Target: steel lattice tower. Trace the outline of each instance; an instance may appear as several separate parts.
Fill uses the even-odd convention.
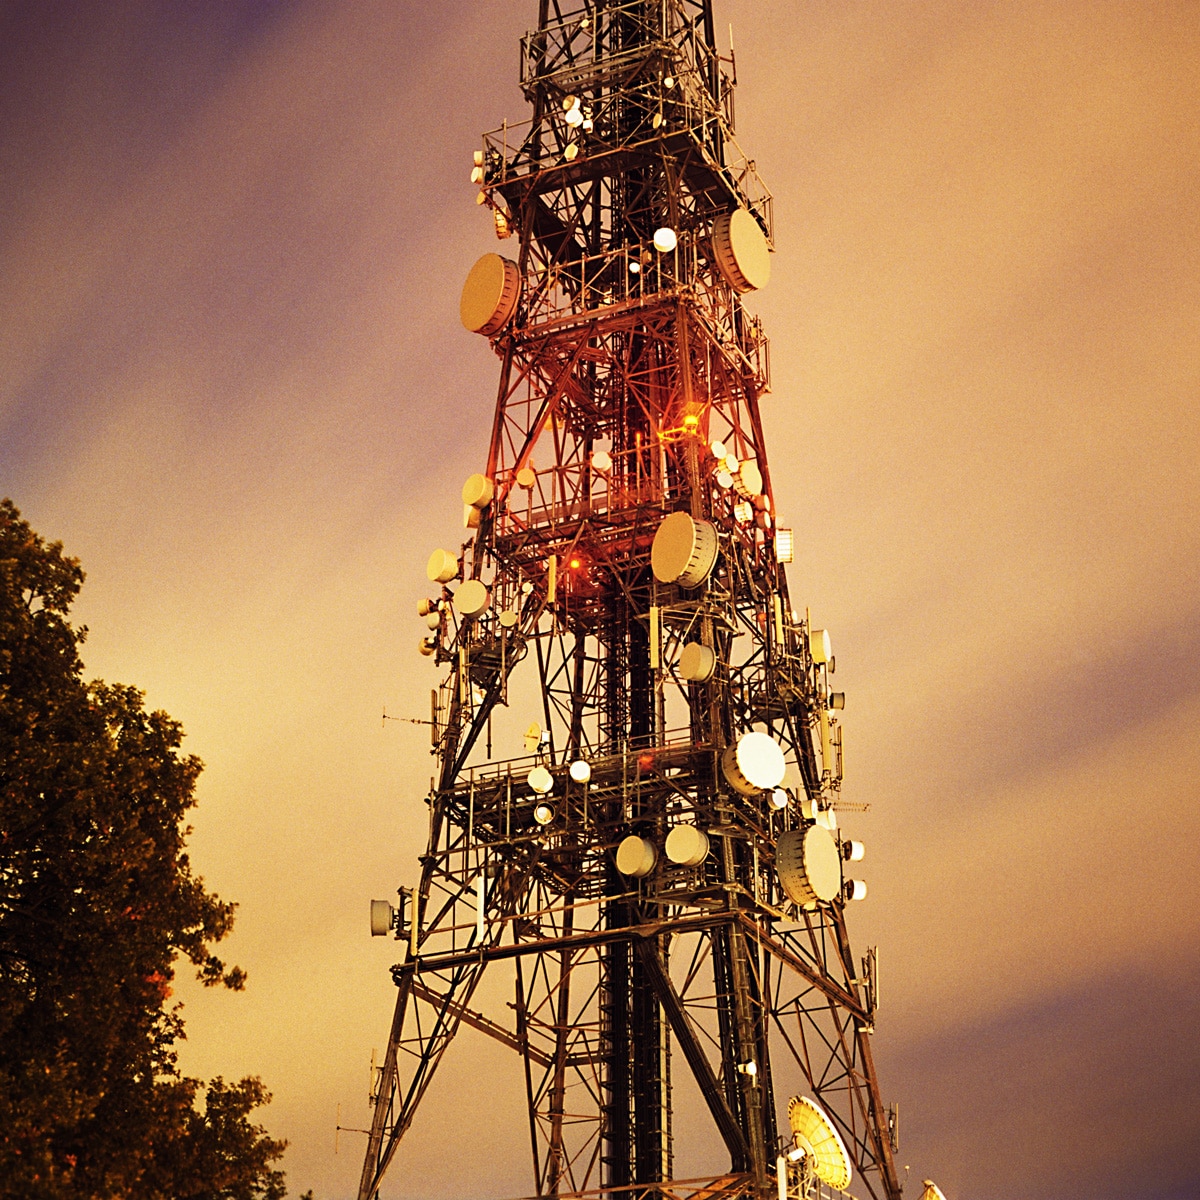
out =
[[[516,256],[485,255],[472,271],[463,300],[463,323],[489,337],[503,364],[486,468],[463,489],[469,537],[460,554],[435,553],[428,572],[441,591],[422,606],[432,630],[421,647],[448,671],[432,702],[436,776],[420,879],[395,908],[374,902],[373,931],[394,929],[404,948],[388,1048],[378,1075],[359,1200],[372,1200],[450,1042],[464,1024],[511,1046],[525,1082],[536,1195],[798,1196],[819,1188],[779,1106],[793,1091],[814,1096],[841,1135],[862,1189],[874,1197],[898,1198],[894,1116],[883,1110],[869,1043],[877,997],[873,952],[856,965],[846,933],[844,863],[860,852],[835,832],[842,746],[827,635],[792,608],[783,567],[791,534],[773,527],[774,507],[758,402],[768,385],[767,339],[741,298],[767,279],[772,199],[734,141],[733,84],[716,49],[710,0],[603,0],[571,9],[541,0],[537,27],[521,41],[521,82],[533,119],[485,135],[474,175],[501,237],[515,236]],[[672,1158],[672,1073],[690,1072],[728,1153],[729,1169],[715,1179],[676,1181]],[[539,714],[522,759],[491,760],[489,721],[524,688]],[[472,1006],[483,974],[509,971],[516,1000],[492,1016]]]

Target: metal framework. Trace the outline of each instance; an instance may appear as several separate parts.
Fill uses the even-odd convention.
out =
[[[537,28],[521,40],[521,81],[533,118],[485,135],[477,175],[500,237],[517,235],[520,299],[513,317],[491,339],[503,365],[485,474],[495,493],[475,510],[454,578],[428,603],[439,623],[423,647],[448,669],[431,707],[437,774],[428,798],[429,838],[417,886],[402,891],[391,921],[405,954],[392,971],[398,992],[386,1055],[377,1075],[359,1200],[373,1200],[451,1041],[465,1025],[511,1048],[525,1084],[534,1193],[539,1197],[652,1195],[674,1200],[813,1194],[819,1187],[800,1166],[786,1166],[778,1103],[797,1090],[816,1097],[839,1129],[865,1194],[898,1200],[894,1116],[883,1108],[870,1050],[877,991],[874,951],[856,965],[846,933],[843,898],[797,906],[784,895],[775,866],[775,843],[783,831],[833,821],[841,778],[841,739],[827,663],[788,596],[758,404],[770,381],[766,338],[714,254],[714,226],[722,214],[745,209],[771,238],[771,197],[734,140],[732,60],[717,55],[710,0],[598,0],[572,7],[541,0]],[[693,1077],[730,1163],[715,1179],[673,1179],[672,1073]],[[665,516],[679,510],[715,527],[717,562],[700,587],[661,582],[650,567],[653,538]],[[792,763],[790,791],[748,795],[729,786],[721,754],[750,730],[769,732]],[[682,866],[662,854],[646,876],[622,875],[614,851],[632,833],[661,849],[670,830],[684,822],[707,832],[712,850],[700,863]],[[522,759],[491,759],[491,717],[522,685],[541,707]],[[508,971],[515,997],[502,1014],[487,1014],[475,997],[485,972]],[[678,657],[689,642],[712,650],[716,666],[707,682],[684,679]],[[473,616],[459,612],[453,597],[471,579],[487,585],[488,606]],[[550,772],[551,791],[534,791],[527,776],[538,765]],[[653,235],[671,229],[676,245],[663,251]]]

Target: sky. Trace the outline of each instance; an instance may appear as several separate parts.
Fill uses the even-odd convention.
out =
[[[842,822],[867,844],[868,900],[851,912],[855,945],[879,944],[882,989],[874,1052],[886,1102],[900,1102],[901,1163],[911,1197],[932,1176],[951,1200],[1195,1197],[1200,1188],[1200,394],[1200,5],[1194,0],[855,0],[715,0],[722,48],[735,30],[739,140],[775,194],[776,251],[770,286],[750,301],[772,337],[772,392],[762,403],[778,509],[798,533],[790,591],[832,635],[846,706],[846,799],[870,808]],[[457,295],[472,261],[497,246],[467,178],[480,133],[527,114],[517,86],[517,39],[537,18],[533,1],[0,0],[0,484],[38,531],[81,558],[88,578],[77,606],[89,675],[134,684],[185,725],[186,747],[204,760],[191,857],[211,888],[241,906],[227,955],[250,972],[245,994],[210,993],[179,980],[189,1030],[182,1066],[199,1076],[260,1074],[275,1097],[263,1120],[290,1144],[284,1163],[293,1192],[352,1197],[361,1165],[364,1126],[370,1054],[386,1045],[395,943],[368,937],[367,902],[415,879],[424,832],[427,732],[381,714],[422,717],[437,671],[416,654],[427,553],[460,537],[459,486],[485,457],[498,366],[485,341],[460,329]],[[383,1189],[387,1200],[526,1194],[525,1152],[496,1117],[521,1091],[503,1050],[466,1042],[453,1050]]]

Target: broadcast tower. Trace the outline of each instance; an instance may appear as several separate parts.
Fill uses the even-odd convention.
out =
[[[710,0],[601,0],[572,7],[541,0],[537,27],[521,40],[521,84],[533,117],[484,136],[471,176],[508,254],[485,254],[470,271],[461,301],[464,325],[489,339],[502,364],[487,463],[463,487],[465,544],[431,556],[421,651],[446,669],[430,705],[437,773],[428,798],[429,837],[417,885],[371,907],[373,933],[394,933],[403,950],[388,1049],[374,1081],[373,1118],[358,1197],[373,1200],[451,1041],[465,1025],[510,1047],[527,1096],[533,1195],[706,1200],[827,1195],[854,1184],[857,1195],[898,1200],[895,1111],[883,1109],[870,1046],[878,990],[874,951],[854,959],[844,909],[866,889],[850,872],[864,850],[837,829],[843,746],[830,637],[793,606],[785,574],[793,534],[777,525],[759,404],[769,382],[767,338],[742,301],[769,281],[772,198],[734,140],[733,59],[718,55]],[[729,1166],[712,1178],[675,1178],[672,1092],[687,1075]],[[534,716],[520,758],[492,758],[492,719],[502,705]],[[503,973],[512,1001],[484,1012],[484,974]]]

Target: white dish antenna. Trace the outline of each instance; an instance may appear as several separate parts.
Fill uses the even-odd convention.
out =
[[[460,302],[461,321],[467,330],[489,336],[499,331],[509,320],[517,308],[521,287],[520,271],[516,264],[495,253],[489,253],[481,257],[473,266],[464,285]]]
[[[471,475],[464,484],[462,490],[462,498],[464,505],[480,510],[488,507],[494,497],[495,489],[493,481],[484,474],[477,473]]]
[[[792,901],[799,904],[810,904],[820,901],[828,903],[838,895],[842,888],[842,864],[838,846],[830,832],[818,824],[781,832],[776,845],[776,867],[782,889]]]
[[[619,845],[616,854],[616,865],[619,872],[624,875],[635,878],[643,878],[652,872],[657,861],[657,849],[651,841],[632,833],[624,838]]]
[[[463,617],[474,617],[479,615],[487,608],[489,601],[488,589],[480,580],[472,579],[464,582],[454,595],[453,602],[455,608]]]
[[[427,577],[430,582],[447,583],[456,577],[459,572],[459,565],[457,557],[442,548],[433,551],[427,563]]]
[[[531,790],[541,796],[547,795],[554,789],[554,781],[550,771],[543,765],[539,764],[533,767],[528,773],[526,781]]]
[[[385,936],[393,926],[396,912],[392,905],[386,900],[370,900],[370,928],[372,936]]]
[[[809,634],[809,648],[813,662],[817,664],[828,664],[832,658],[832,650],[829,632],[823,629],[812,629]]]
[[[710,840],[707,834],[694,825],[688,824],[680,824],[673,827],[667,835],[665,846],[666,855],[670,861],[678,865],[695,866],[704,861],[710,851]]]
[[[713,649],[698,642],[689,642],[683,647],[679,660],[679,673],[685,681],[698,683],[707,681],[714,674],[716,666],[716,656]]]
[[[742,795],[753,797],[764,791],[771,791],[783,782],[786,772],[786,762],[784,753],[778,742],[768,734],[756,731],[743,734],[735,745],[727,747],[721,758],[722,771],[730,785]]]
[[[652,545],[651,559],[653,574],[662,583],[677,583],[686,588],[695,588],[707,579],[715,564],[718,550],[718,541],[715,527],[707,521],[695,519],[685,512],[676,512],[667,516],[659,526]]]
[[[852,1174],[850,1157],[842,1140],[828,1115],[815,1101],[805,1097],[796,1096],[789,1101],[788,1115],[793,1134],[795,1149],[801,1152],[813,1174],[832,1189],[843,1190],[849,1186]]]
[[[739,208],[731,212],[720,214],[714,225],[712,239],[715,256],[720,270],[732,287],[740,293],[761,289],[769,283],[771,266],[769,245],[766,237],[754,216],[745,209]]]
[[[763,492],[763,481],[761,470],[753,460],[749,460],[740,464],[733,481],[735,489],[743,498],[752,500]]]

